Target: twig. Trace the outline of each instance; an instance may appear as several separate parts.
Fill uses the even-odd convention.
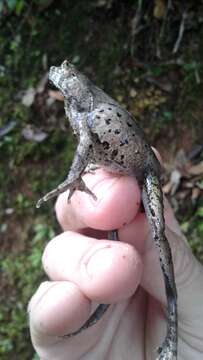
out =
[[[144,27],[139,25],[141,17],[142,9],[142,0],[139,0],[138,3],[138,7],[135,15],[132,20],[131,27],[132,28],[131,35],[131,56],[133,56],[134,52],[134,41],[135,37],[143,28]]]
[[[196,66],[194,70],[196,82],[198,85],[202,82],[201,81],[199,73],[197,66]]]
[[[139,0],[138,4],[138,8],[134,17],[132,20],[132,36],[135,36],[136,35],[138,26],[141,18],[142,4],[142,0]]]
[[[0,128],[0,138],[5,136],[6,135],[16,126],[16,121],[14,120],[12,120],[8,122],[4,127]]]
[[[181,24],[180,24],[178,37],[174,46],[172,53],[175,54],[178,52],[180,45],[180,44],[182,40],[185,29],[185,23],[187,16],[186,10],[185,12],[184,10],[182,17]]]
[[[22,19],[16,29],[16,33],[20,33],[21,29],[23,25],[30,13],[32,9],[33,5],[33,0],[31,0],[29,4],[28,3],[28,7],[23,17],[22,18]]]
[[[162,39],[164,35],[166,23],[166,21],[168,14],[172,7],[172,2],[169,0],[167,5],[165,13],[163,19],[162,24],[158,38],[156,41],[156,54],[157,58],[161,59],[161,51],[160,46]]]
[[[152,76],[146,74],[146,76],[143,76],[144,80],[149,83],[156,86],[157,87],[165,92],[170,93],[173,91],[173,88],[171,84],[163,83],[157,79],[152,77]]]
[[[168,10],[172,10],[173,8],[172,0],[168,0],[167,7]]]

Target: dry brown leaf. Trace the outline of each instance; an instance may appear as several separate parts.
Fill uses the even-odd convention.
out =
[[[174,163],[175,164],[175,168],[177,168],[181,173],[183,175],[188,172],[187,171],[187,170],[190,166],[190,164],[188,160],[184,149],[181,149],[177,152]]]
[[[164,185],[162,189],[163,189],[163,193],[165,194],[169,194],[170,192],[172,187],[172,183],[170,181],[168,182]]]
[[[50,97],[55,99],[56,100],[60,101],[64,101],[64,97],[63,96],[59,91],[55,90],[50,90],[49,89],[48,94]]]
[[[28,124],[23,128],[22,132],[22,136],[27,140],[37,142],[39,143],[44,141],[47,137],[49,135],[45,132],[39,129],[35,128],[30,124]]]
[[[181,179],[182,175],[181,176],[180,170],[179,172],[176,168],[175,170],[173,170],[170,177],[171,187],[171,193],[173,196],[176,192],[180,184]]]
[[[194,187],[194,183],[190,181],[184,181],[183,183],[183,187],[188,189],[192,189]]]
[[[137,96],[137,91],[133,88],[132,88],[129,93],[130,97],[133,98]]]
[[[36,94],[36,90],[32,87],[31,87],[27,89],[24,94],[21,101],[24,106],[29,107],[34,103],[35,96]]]
[[[180,191],[179,191],[176,196],[177,198],[178,199],[182,201],[183,200],[188,196],[189,196],[191,191],[187,189],[184,190]]]
[[[201,190],[199,188],[195,187],[192,189],[192,193],[191,198],[194,203],[199,197],[201,193]]]
[[[203,161],[199,163],[199,164],[191,166],[188,170],[187,170],[190,175],[199,175],[203,174]]]
[[[157,20],[158,18],[158,20],[163,18],[166,12],[166,4],[164,0],[155,0],[154,3],[153,15]]]
[[[167,80],[166,78],[158,79],[158,78],[156,79],[152,77],[148,76],[144,79],[147,79],[145,80],[151,84],[153,84],[162,90],[166,92],[171,93],[173,91],[173,87],[172,83]]]
[[[48,71],[47,74],[46,72],[40,80],[36,88],[36,93],[40,94],[43,93],[44,89],[45,91],[45,87],[48,81]]]

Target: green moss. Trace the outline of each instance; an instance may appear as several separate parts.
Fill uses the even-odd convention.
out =
[[[30,229],[28,226],[27,228],[29,232],[29,246],[23,253],[9,254],[6,256],[0,256],[2,279],[1,285],[4,289],[4,295],[8,294],[6,302],[1,299],[0,306],[0,355],[1,359],[15,358],[30,359],[33,352],[32,348],[27,344],[30,344],[28,325],[27,306],[29,300],[38,286],[40,281],[44,278],[41,266],[41,259],[42,251],[44,247],[44,243],[54,236],[54,232],[53,227],[46,223],[46,218],[42,218],[37,217],[34,224],[30,223]],[[17,357],[13,357],[14,352]]]
[[[190,245],[196,257],[203,263],[203,240],[202,242],[203,236],[203,203],[201,204],[200,204],[195,213],[193,216],[193,221],[191,222],[187,222],[183,223],[182,227],[185,231],[186,235],[189,240]]]

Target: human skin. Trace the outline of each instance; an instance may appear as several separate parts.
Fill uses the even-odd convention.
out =
[[[56,203],[56,216],[64,232],[49,242],[45,249],[42,259],[44,269],[50,280],[43,283],[29,302],[30,327],[32,342],[41,360],[95,360],[152,360],[156,359],[156,351],[166,332],[166,302],[165,291],[156,248],[152,240],[145,214],[140,211],[140,190],[135,180],[130,177],[115,176],[98,169],[95,174],[86,174],[83,179],[97,197],[97,202],[83,192],[76,192],[68,205],[66,192],[60,195]],[[202,359],[203,353],[203,268],[193,256],[168,204],[165,200],[166,233],[172,249],[178,298],[179,337],[178,360]],[[96,303],[111,303],[112,305],[98,323],[75,337],[67,338],[62,336],[77,330],[89,317],[91,309]],[[118,228],[119,242],[109,241],[107,237],[107,230]]]

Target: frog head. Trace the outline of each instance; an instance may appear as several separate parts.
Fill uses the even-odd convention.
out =
[[[60,90],[64,97],[66,102],[71,103],[72,101],[77,102],[81,106],[84,100],[88,101],[87,97],[89,96],[89,80],[82,74],[78,71],[74,65],[67,60],[65,60],[59,67],[51,66],[49,73],[49,80]]]

